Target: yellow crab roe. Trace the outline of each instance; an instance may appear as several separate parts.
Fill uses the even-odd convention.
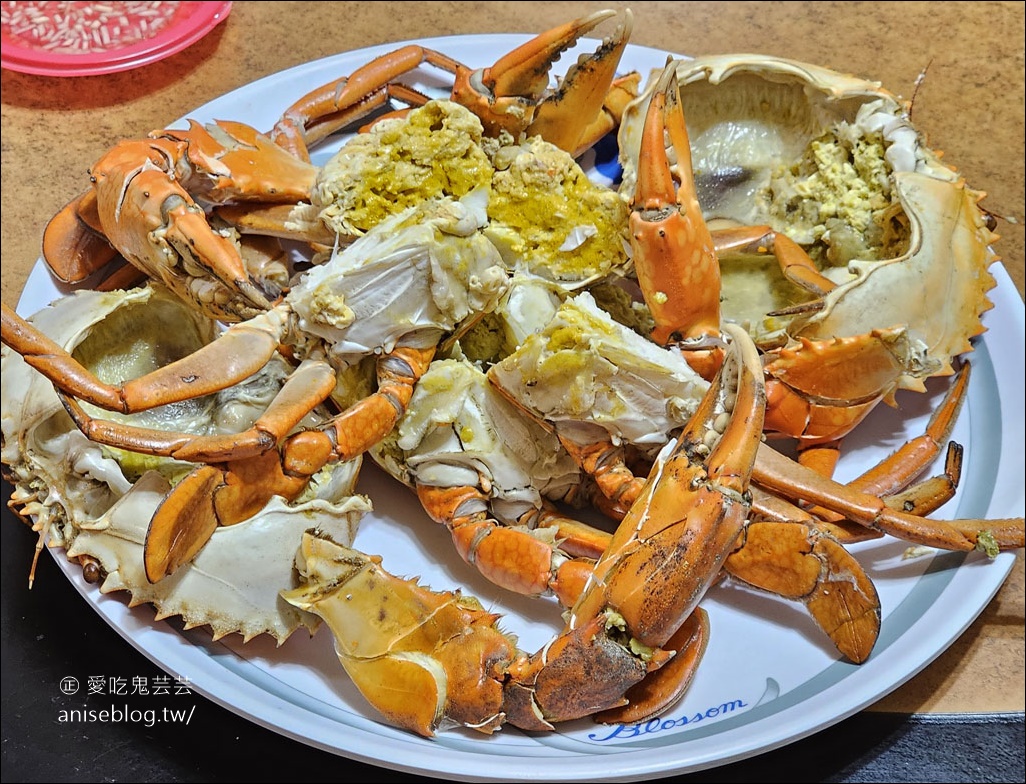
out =
[[[522,145],[499,149],[495,157],[496,171],[492,179],[492,194],[488,210],[490,224],[487,233],[503,254],[524,261],[532,272],[548,278],[571,281],[588,279],[605,274],[626,261],[628,205],[618,194],[591,182],[571,155],[536,136]]]
[[[323,222],[340,235],[360,235],[393,214],[429,199],[446,196],[459,199],[476,190],[489,191],[487,235],[498,248],[510,268],[523,267],[547,279],[573,283],[598,278],[626,263],[628,205],[618,193],[592,183],[570,154],[538,137],[516,144],[507,133],[498,139],[484,139],[480,120],[466,108],[449,100],[431,101],[400,119],[385,120],[349,141],[323,168],[311,198]]]
[[[810,242],[818,243],[829,233],[831,250],[826,260],[835,265],[843,265],[852,258],[884,258],[888,252],[884,247],[884,224],[887,212],[893,204],[883,139],[878,133],[855,137],[855,128],[844,124],[832,133],[810,143],[803,158],[777,174],[771,184],[771,211],[789,228],[787,233],[808,238]]]
[[[362,234],[391,215],[431,198],[446,196],[460,198],[490,181],[493,169],[488,156],[481,145],[482,131],[480,120],[470,112],[449,101],[435,101],[412,111],[405,118],[382,121],[365,134],[357,135],[325,166],[314,190],[313,203],[322,208],[321,218],[339,234]]]

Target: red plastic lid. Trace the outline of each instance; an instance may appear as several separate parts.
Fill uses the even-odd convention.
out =
[[[231,9],[232,2],[23,2],[16,0],[0,2],[0,43],[3,47],[0,62],[4,68],[31,74],[53,76],[77,76],[106,74],[147,65],[176,53],[196,42],[227,17]]]

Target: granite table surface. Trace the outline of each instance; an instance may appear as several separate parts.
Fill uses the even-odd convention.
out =
[[[974,188],[987,192],[984,205],[996,218],[999,237],[995,247],[1021,298],[1024,290],[1023,167],[1024,4],[1019,2],[753,2],[521,3],[399,2],[395,3],[235,2],[227,19],[200,41],[158,63],[111,75],[61,78],[2,71],[2,300],[13,308],[38,257],[42,232],[49,218],[84,187],[87,167],[117,140],[163,127],[196,107],[261,77],[342,51],[430,36],[500,33],[535,33],[603,7],[633,9],[633,43],[687,55],[744,51],[796,58],[872,79],[913,102],[913,121]],[[333,757],[276,736],[212,704],[207,706],[206,735],[91,728],[89,738],[69,737],[53,719],[59,673],[84,673],[97,656],[124,657],[126,671],[154,668],[99,620],[44,557],[36,587],[28,592],[24,579],[34,538],[5,508],[3,531],[3,780],[230,780],[237,775],[263,781],[288,767],[259,767],[250,757],[254,746],[309,759],[316,769],[329,770]],[[931,664],[891,693],[839,726],[744,765],[706,774],[705,780],[871,781],[1023,780],[1022,721],[1024,706],[1024,570],[1021,550],[1009,577],[977,620]],[[963,750],[933,764],[922,753],[923,743],[964,744]],[[361,766],[375,780],[413,780],[413,776]],[[978,757],[988,737],[1001,747],[990,761]],[[203,753],[224,752],[211,757],[191,756],[186,747],[196,741]],[[771,760],[775,775],[759,764]]]

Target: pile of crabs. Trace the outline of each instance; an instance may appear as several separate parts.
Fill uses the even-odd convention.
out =
[[[933,548],[995,552],[1024,546],[1023,520],[937,520],[927,517],[956,491],[960,451],[948,438],[969,378],[958,358],[983,329],[994,237],[974,192],[922,142],[902,102],[879,85],[793,61],[747,55],[672,60],[652,75],[616,75],[631,30],[629,11],[594,54],[581,58],[553,88],[548,70],[561,54],[615,11],[569,22],[476,71],[421,46],[407,46],[299,99],[267,133],[227,120],[121,142],[91,167],[92,187],[51,220],[43,253],[54,275],[81,288],[27,320],[3,308],[3,459],[15,509],[39,531],[39,544],[63,547],[90,580],[220,635],[288,635],[326,622],[346,673],[388,721],[426,736],[452,723],[491,732],[507,722],[532,731],[584,716],[624,723],[659,714],[685,691],[711,631],[699,601],[724,576],[802,603],[844,657],[862,663],[873,649],[882,616],[875,586],[845,545],[887,534]],[[358,523],[374,502],[354,490],[365,455],[411,489],[432,519],[446,526],[463,561],[499,586],[530,596],[554,596],[566,610],[564,631],[537,653],[523,652],[474,599],[390,575],[382,558],[353,549]],[[876,405],[935,376],[952,376],[950,390],[924,433],[863,476],[843,485],[831,479],[842,441]],[[614,186],[592,183],[576,159],[615,131],[623,175]],[[402,82],[419,68],[444,69],[455,77],[448,98],[428,98]],[[364,122],[323,167],[310,164],[311,147]],[[946,448],[945,474],[920,477]]]

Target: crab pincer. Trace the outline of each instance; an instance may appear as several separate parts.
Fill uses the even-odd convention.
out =
[[[532,656],[521,651],[496,628],[497,617],[460,595],[435,591],[384,572],[377,559],[311,536],[296,561],[306,585],[282,594],[287,602],[321,616],[334,632],[339,659],[366,698],[396,724],[428,736],[445,724],[458,723],[491,733],[505,722],[530,730],[552,730],[555,723],[601,714],[604,720],[616,721],[627,704],[632,719],[660,712],[680,696],[708,635],[707,623],[697,604],[717,577],[748,516],[751,503],[748,483],[761,435],[765,401],[760,362],[754,345],[744,331],[729,325],[724,330],[731,341],[720,373],[677,442],[662,453],[640,497],[624,518],[571,611],[563,632]],[[687,667],[666,666],[680,654]]]

